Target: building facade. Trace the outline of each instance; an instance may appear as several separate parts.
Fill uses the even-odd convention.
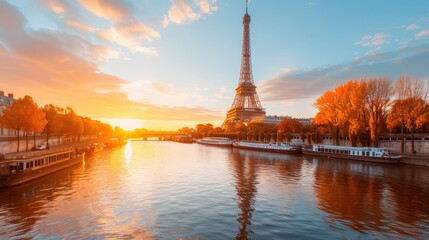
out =
[[[12,93],[8,93],[6,96],[4,91],[0,90],[0,116],[2,116],[5,109],[9,108],[16,100],[15,98],[14,100],[14,96]],[[0,127],[0,137],[8,136],[12,136],[16,135],[16,130],[14,130],[6,129],[1,126]]]

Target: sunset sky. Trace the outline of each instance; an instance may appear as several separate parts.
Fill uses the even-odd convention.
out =
[[[192,127],[196,124],[209,122],[220,125],[232,103],[239,76],[242,39],[242,19],[245,9],[245,0],[151,0],[127,1],[105,0],[29,0],[11,1],[0,0],[0,90],[14,94],[16,98],[31,95],[40,106],[49,103],[61,106],[70,106],[80,115],[112,122],[125,128],[142,127],[152,129],[175,130],[184,126]],[[316,112],[312,104],[323,92],[349,80],[375,76],[395,78],[402,74],[429,79],[429,0],[404,1],[282,0],[252,0],[248,9],[253,21],[250,26],[253,75],[260,99],[268,115],[287,115],[295,117],[313,117]]]

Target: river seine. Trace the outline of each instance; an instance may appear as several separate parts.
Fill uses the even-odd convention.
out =
[[[124,147],[104,151],[87,158],[83,164],[53,174],[21,186],[0,190],[0,239],[235,239],[429,239],[429,168],[403,165],[395,166],[288,155],[170,142],[146,141],[128,141]]]

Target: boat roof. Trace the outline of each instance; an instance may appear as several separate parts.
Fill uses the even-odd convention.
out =
[[[27,160],[35,158],[50,156],[64,153],[76,151],[72,148],[59,148],[57,149],[46,150],[38,151],[28,151],[24,152],[12,153],[4,154],[4,159],[0,161],[17,160]]]
[[[343,146],[325,145],[320,144],[316,144],[313,146],[318,146],[320,148],[332,149],[343,150],[360,150],[364,151],[377,150],[386,150],[386,148],[368,147],[359,147]]]

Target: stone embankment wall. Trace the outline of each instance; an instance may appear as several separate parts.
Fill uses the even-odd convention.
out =
[[[16,152],[17,150],[18,140],[17,142],[16,137],[12,137],[14,138],[4,139],[0,141],[0,153],[4,154],[7,153]],[[34,146],[34,142],[33,137],[29,137],[28,142],[28,148],[29,150],[33,149],[33,147],[37,146],[46,142],[46,138],[39,138],[41,137],[36,138],[35,144]],[[57,137],[52,137],[49,141],[49,146],[53,146],[61,144],[61,140]],[[25,151],[26,149],[26,142],[25,138],[20,138],[19,145],[19,151]]]
[[[0,154],[3,154],[17,152],[17,143],[16,137],[6,137],[8,138],[4,138],[0,139]],[[49,145],[52,146],[71,143],[76,142],[78,142],[77,138],[67,138],[51,137],[49,140]],[[46,142],[46,136],[37,136],[36,138],[35,145],[34,142],[33,137],[29,137],[28,140],[28,150],[32,150],[34,148],[33,147],[37,146]],[[19,146],[19,151],[26,151],[26,142],[25,137],[20,137]],[[87,137],[82,137],[81,136],[80,141],[86,141],[92,139],[96,139],[96,136],[89,136]]]

